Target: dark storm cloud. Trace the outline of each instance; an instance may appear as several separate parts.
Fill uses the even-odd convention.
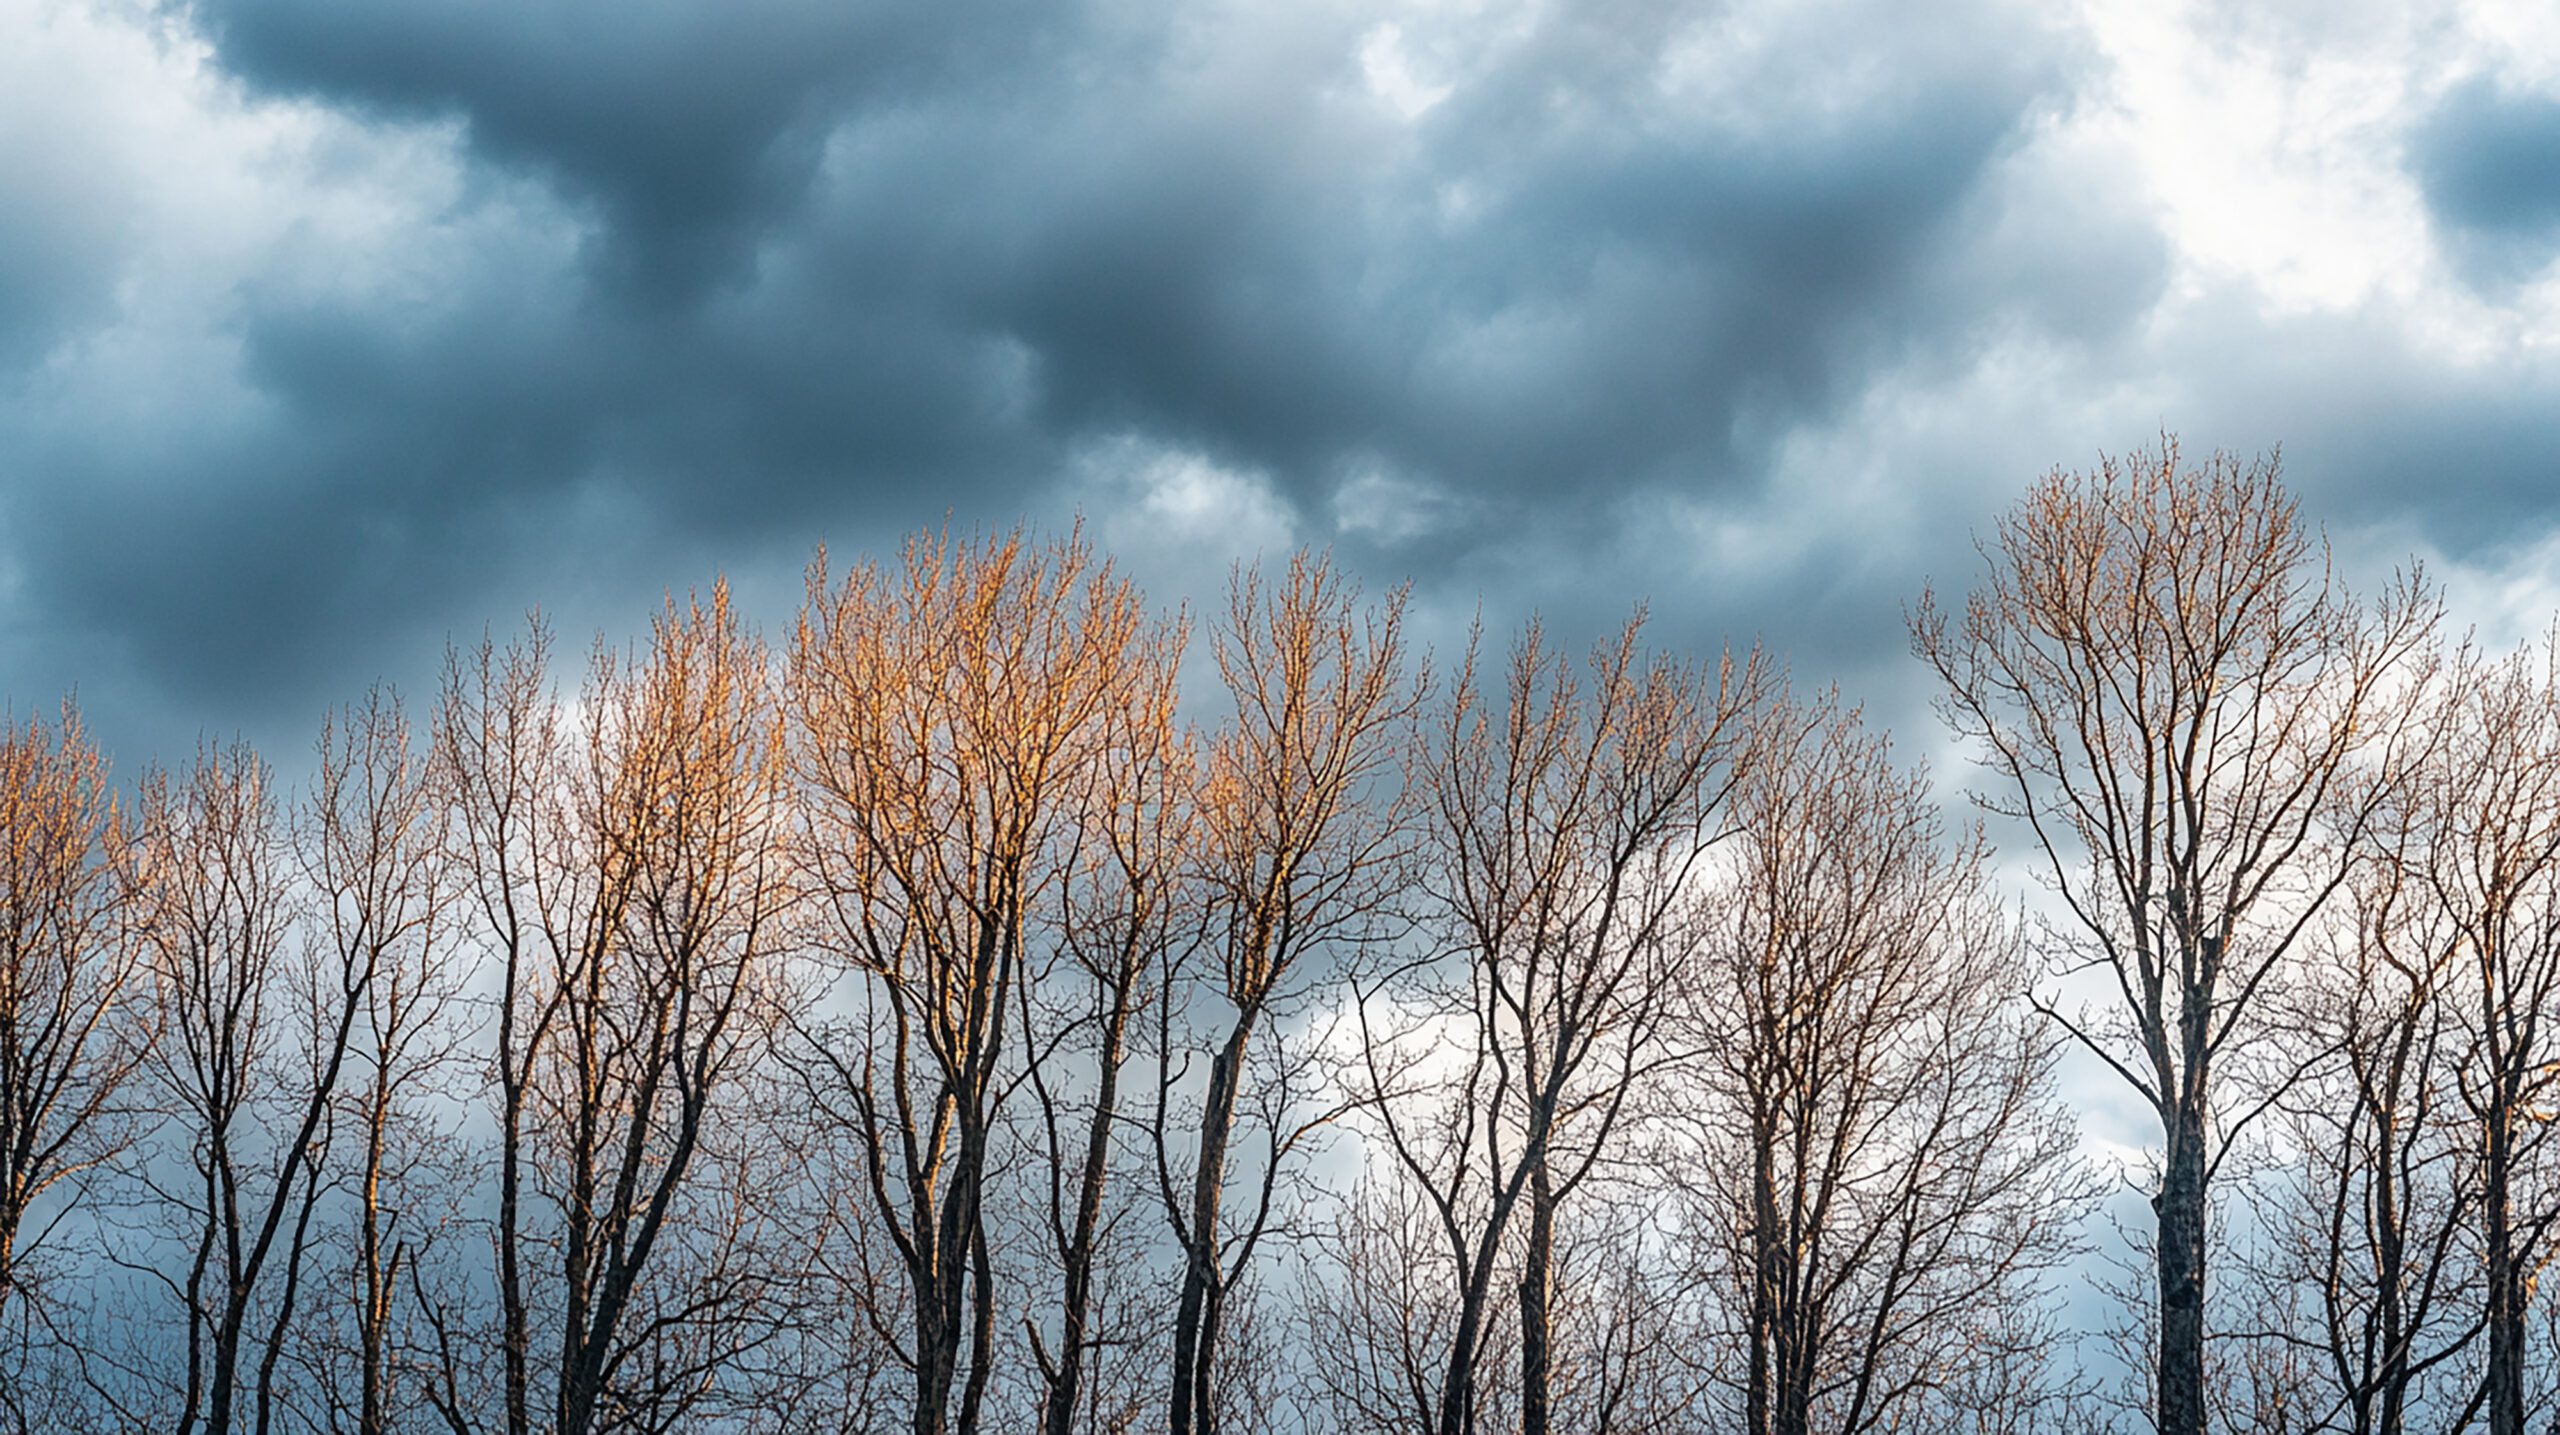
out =
[[[2510,283],[2540,270],[2560,249],[2560,99],[2512,91],[2484,76],[2454,88],[2415,125],[2407,157],[2433,215],[2453,238],[2455,257],[2477,281]]]
[[[763,227],[787,217],[808,186],[829,126],[848,104],[885,104],[932,85],[974,50],[1038,47],[1051,7],[1001,0],[831,5],[798,0],[737,0],[714,6],[686,0],[565,0],[533,5],[496,0],[394,0],[354,7],[322,0],[216,0],[199,11],[233,72],[267,89],[309,94],[389,117],[461,115],[476,151],[496,162],[529,166],[602,210],[600,270],[637,297],[679,303],[741,272]]]
[[[485,596],[531,570],[572,575],[644,556],[801,546],[831,525],[1005,520],[1042,502],[1079,452],[1130,435],[1265,478],[1323,526],[1342,484],[1383,472],[1439,497],[1397,559],[1461,569],[1486,544],[1593,541],[1647,493],[1748,495],[1775,442],[1858,398],[1877,371],[1938,351],[1957,363],[1990,321],[2024,315],[2079,342],[2134,315],[2159,281],[2157,251],[2063,228],[1987,283],[1979,254],[2015,227],[1996,178],[2032,120],[2057,106],[2076,54],[2007,12],[1862,6],[1786,12],[1775,42],[1705,46],[1728,72],[1691,84],[1673,66],[1716,11],[1675,5],[1561,7],[1518,29],[1413,26],[1412,61],[1447,97],[1408,121],[1365,88],[1366,19],[1310,8],[887,4],[213,0],[193,12],[227,70],[258,93],[309,100],[381,125],[457,124],[472,173],[443,222],[501,230],[531,192],[577,227],[568,251],[488,241],[400,300],[251,279],[230,298],[238,396],[104,433],[68,397],[19,429],[6,480],[22,621],[98,635],[175,689],[215,698],[347,691],[380,633],[483,621]],[[0,297],[59,289],[18,247],[0,247]],[[2100,258],[2055,265],[2056,238]],[[61,320],[0,314],[21,335]],[[687,576],[662,563],[639,588]]]

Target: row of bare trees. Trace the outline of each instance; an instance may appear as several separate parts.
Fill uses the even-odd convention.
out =
[[[1401,592],[1370,600],[1321,557],[1239,577],[1201,645],[1076,535],[915,539],[895,563],[815,564],[790,642],[770,649],[715,591],[564,676],[543,626],[454,655],[422,726],[381,693],[331,718],[294,790],[236,743],[117,788],[70,707],[0,736],[0,1409],[30,1430],[865,1431],[2021,1431],[2107,1423],[2106,1382],[2065,1319],[2103,1189],[2056,1087],[2075,1047],[2158,1117],[2158,1147],[2121,1173],[2153,1197],[2121,1419],[2163,1429],[2526,1430],[2555,1347],[2537,1277],[2560,1235],[2549,1024],[2560,981],[2560,672],[2551,653],[2494,659],[2445,643],[2436,597],[2414,577],[2359,604],[2265,463],[2185,466],[2171,445],[2037,485],[1983,545],[1990,575],[1959,613],[1920,603],[1914,639],[1986,763],[1993,828],[1953,821],[1852,705],[1784,683],[1756,653],[1700,663],[1646,645],[1643,616],[1579,656],[1535,625],[1435,665],[1411,650]],[[2015,907],[1991,838],[2012,836],[2049,895]]]

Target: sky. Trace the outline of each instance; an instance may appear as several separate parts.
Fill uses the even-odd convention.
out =
[[[2356,575],[2421,558],[2492,639],[2535,633],[2560,603],[2560,9],[2544,4],[1527,0],[200,0],[0,0],[0,698],[22,716],[72,691],[121,764],[182,755],[201,733],[306,744],[322,711],[381,679],[423,688],[444,648],[543,608],[566,636],[634,631],[662,599],[725,573],[770,628],[787,624],[812,547],[882,553],[919,528],[1083,524],[1163,601],[1215,606],[1230,563],[1325,545],[1377,590],[1404,581],[1434,641],[1540,610],[1565,631],[1597,630],[1645,599],[1667,643],[1764,643],[1804,681],[1836,682],[1901,728],[1929,726],[1903,613],[1925,584],[1968,585],[1975,535],[2036,475],[2179,434],[2191,451],[2269,449]]]

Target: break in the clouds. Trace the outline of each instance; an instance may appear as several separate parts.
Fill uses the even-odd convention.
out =
[[[75,683],[217,726],[306,715],[386,666],[525,607],[637,606],[724,566],[779,593],[814,539],[870,544],[917,525],[1085,517],[1147,574],[1197,588],[1236,554],[1329,541],[1380,582],[1413,575],[1428,607],[1613,611],[1642,593],[1686,637],[1769,634],[1814,671],[1843,671],[1899,651],[1899,605],[1929,573],[1964,576],[1967,538],[2034,472],[2179,428],[2197,445],[2285,446],[2293,477],[2331,522],[2438,555],[2489,593],[2555,531],[2548,495],[2560,444],[2560,35],[2527,10],[1957,3],[1319,3],[336,0],[0,1],[0,684],[21,708]]]

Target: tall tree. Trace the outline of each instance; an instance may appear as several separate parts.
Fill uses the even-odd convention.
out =
[[[163,1277],[185,1306],[188,1351],[175,1429],[225,1435],[241,1422],[241,1395],[248,1386],[255,1429],[272,1428],[277,1362],[294,1320],[353,1030],[370,976],[361,950],[292,941],[297,906],[290,841],[266,763],[244,745],[206,749],[177,781],[156,773],[142,788],[143,874],[162,1031],[152,1064],[194,1179],[160,1187],[190,1228],[192,1247],[183,1277]]]
[[[1208,915],[1201,951],[1186,957],[1173,979],[1184,994],[1212,1008],[1207,1079],[1188,1138],[1188,1189],[1181,1191],[1172,1150],[1173,1004],[1167,1003],[1155,1128],[1161,1194],[1184,1264],[1175,1317],[1169,1428],[1177,1435],[1219,1428],[1217,1367],[1227,1303],[1267,1231],[1288,1162],[1327,1113],[1296,1112],[1308,1074],[1305,1047],[1290,1052],[1266,1029],[1331,974],[1318,960],[1330,949],[1367,936],[1394,884],[1400,814],[1392,795],[1374,790],[1392,771],[1394,738],[1413,709],[1414,693],[1403,676],[1403,592],[1364,611],[1358,590],[1323,557],[1300,552],[1273,588],[1248,570],[1233,578],[1227,620],[1212,631],[1217,665],[1235,709],[1209,740],[1199,807],[1196,866]],[[1233,1230],[1226,1204],[1241,1115],[1259,1123],[1258,1188]]]
[[[904,1352],[916,1378],[911,1420],[918,1435],[977,1430],[994,1359],[998,1311],[985,1203],[993,1141],[1018,1069],[1006,1047],[1036,913],[1058,886],[1085,774],[1105,745],[1106,715],[1123,709],[1146,625],[1135,588],[1094,557],[1082,536],[1037,546],[1015,534],[983,542],[913,539],[895,573],[866,564],[833,582],[822,555],[813,565],[791,666],[790,698],[799,774],[807,794],[802,847],[825,944],[856,984],[864,1015],[811,1030],[820,1071],[813,1096],[859,1146],[874,1218],[903,1266],[914,1324]]]
[[[106,762],[85,736],[76,708],[66,699],[57,726],[36,719],[0,731],[0,1313],[19,1295],[35,1235],[23,1225],[37,1203],[128,1139],[113,1104],[135,1066],[144,1034],[142,947],[135,937],[127,900],[130,833],[108,781]]]
[[[1926,774],[1896,770],[1885,741],[1828,701],[1775,704],[1732,802],[1733,833],[1683,1015],[1700,1059],[1668,1100],[1676,1185],[1690,1197],[1690,1230],[1707,1234],[1701,1263],[1733,1297],[1744,1430],[1753,1435],[1884,1432],[1947,1417],[1961,1382],[2031,1326],[2041,1277],[2073,1252],[2069,1233],[2090,1194],[2074,1169],[2074,1136],[2053,1106],[2050,1073],[2056,1046],[2017,1002],[2024,959],[1989,883],[1990,851],[1975,833],[1950,840],[1928,798]]]
[[[643,657],[600,651],[573,724],[550,696],[539,637],[507,654],[454,665],[440,735],[472,855],[475,904],[499,956],[501,987],[494,1025],[501,1178],[498,1243],[508,1429],[532,1427],[537,1377],[548,1376],[543,1423],[559,1434],[680,1428],[719,1387],[721,1373],[757,1341],[770,1275],[744,1250],[723,1176],[735,1180],[739,1137],[715,1122],[762,1042],[764,993],[791,894],[782,825],[787,818],[779,707],[766,650],[735,618],[723,584],[707,605],[668,606]],[[549,1207],[547,1222],[526,1209],[529,1194]]]
[[[333,1368],[326,1386],[352,1385],[355,1397],[330,1413],[331,1424],[379,1435],[392,1426],[394,1346],[401,1277],[413,1248],[398,1211],[412,1194],[402,1169],[409,1144],[443,1144],[421,1128],[424,1105],[447,1094],[428,1084],[454,1056],[454,1033],[444,1019],[457,1004],[464,972],[449,932],[455,873],[443,843],[439,795],[397,697],[378,688],[323,729],[314,781],[299,814],[298,854],[314,910],[308,940],[334,954],[334,968],[360,978],[359,1012],[349,1037],[355,1070],[342,1097],[354,1168],[347,1177],[353,1209],[345,1287],[352,1299],[352,1381]]]
[[[560,890],[575,865],[557,809],[567,773],[569,734],[549,675],[549,631],[536,619],[525,636],[502,650],[486,639],[468,654],[449,652],[435,725],[436,758],[445,776],[455,838],[467,865],[467,903],[488,947],[498,987],[491,1019],[490,1079],[494,1089],[497,1192],[492,1241],[499,1314],[500,1382],[496,1393],[507,1435],[529,1435],[533,1427],[533,1342],[528,1199],[534,1064],[549,1042],[561,1001],[557,984],[546,981],[543,946],[546,920],[565,894]],[[466,1384],[453,1356],[450,1319],[439,1309],[429,1316],[444,1332],[446,1377],[437,1394],[437,1406],[456,1431],[468,1429]]]
[[[89,1172],[132,1140],[135,1125],[119,1102],[149,1040],[149,986],[130,897],[132,833],[110,787],[105,760],[84,734],[76,708],[66,699],[56,725],[37,719],[0,729],[0,1309],[9,1349],[0,1358],[0,1409],[23,1430],[40,1414],[28,1378],[37,1363],[31,1342],[41,1322],[23,1319],[47,1236],[61,1225]]]
[[[2290,1363],[2326,1387],[2334,1427],[2361,1435],[2398,1435],[2463,1407],[2479,1384],[2472,1361],[2481,1327],[2481,1286],[2465,1278],[2477,1208],[2476,1130],[2460,1102],[2466,975],[2452,920],[2426,881],[2442,762],[2423,762],[2367,834],[2364,859],[2347,889],[2343,927],[2316,945],[2290,1007],[2305,1078],[2279,1098],[2274,1143],[2285,1156],[2251,1215],[2258,1234],[2245,1269],[2257,1287],[2234,1304],[2258,1310],[2250,1325],[2308,1358]]]
[[[1456,976],[1422,967],[1421,1030],[1366,1043],[1376,1125],[1393,1157],[1426,1193],[1460,1274],[1456,1320],[1439,1382],[1436,1422],[1441,1435],[1472,1428],[1481,1332],[1513,1215],[1525,1209],[1527,1230],[1519,1277],[1522,1431],[1544,1435],[1550,1420],[1553,1249],[1558,1211],[1604,1159],[1641,1080],[1671,1054],[1662,1034],[1688,930],[1683,921],[1761,692],[1759,661],[1704,668],[1641,648],[1642,614],[1592,653],[1585,677],[1547,647],[1534,621],[1515,645],[1494,700],[1480,692],[1474,650],[1418,745],[1429,893]],[[1438,1058],[1414,1050],[1451,1026],[1468,1051],[1419,1130],[1394,1096],[1427,1077]]]
[[[1034,1140],[1045,1180],[1044,1219],[1061,1278],[1054,1351],[1032,1330],[1033,1353],[1043,1385],[1041,1425],[1045,1435],[1072,1435],[1086,1390],[1088,1362],[1108,1341],[1129,1336],[1095,1327],[1111,1212],[1106,1206],[1124,1100],[1122,1077],[1175,945],[1196,927],[1195,886],[1185,879],[1194,822],[1195,751],[1175,715],[1181,631],[1169,628],[1132,647],[1126,680],[1098,716],[1098,741],[1074,801],[1074,835],[1054,911],[1055,949],[1018,993],[1027,1082],[1036,1100]]]
[[[2102,460],[2094,474],[2052,473],[2000,520],[1983,552],[1991,571],[1955,618],[1925,595],[1913,620],[1915,649],[1945,682],[1944,716],[1974,742],[1999,786],[1981,801],[2031,832],[2065,916],[2047,929],[2058,975],[2093,978],[2108,994],[2092,1008],[2047,1001],[2046,1012],[2127,1082],[2157,1114],[2163,1139],[2155,1206],[2158,1301],[2157,1421],[2167,1435],[2196,1435],[2204,1428],[2206,1229],[2209,1189],[2229,1134],[2215,1107],[2229,1057],[2260,1033],[2259,1011],[2298,943],[2348,874],[2348,853],[2381,789],[2351,780],[2363,765],[2388,765],[2408,734],[2438,606],[2419,579],[2394,585],[2370,611],[2347,593],[2280,480],[2274,455],[2247,466],[2225,454],[2188,468],[2171,438],[2155,450]]]
[[[2549,1145],[2548,1095],[2560,1081],[2560,1040],[2550,1026],[2560,1002],[2560,633],[2539,652],[2522,652],[2500,661],[2466,663],[2439,761],[2422,770],[2418,817],[2430,828],[2423,871],[2468,988],[2454,1005],[2470,1045],[2460,1089],[2476,1125],[2477,1195],[2486,1302],[2485,1402],[2491,1435],[2521,1435],[2525,1428],[2528,1310],[2560,1206],[2521,1202],[2526,1180]]]

